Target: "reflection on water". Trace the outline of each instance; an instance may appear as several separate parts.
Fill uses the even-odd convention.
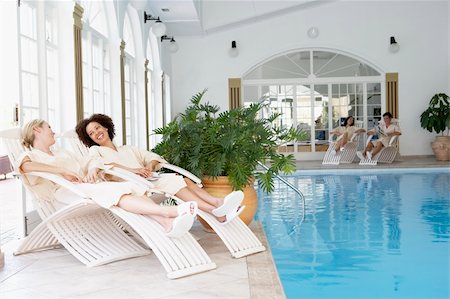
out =
[[[422,206],[420,211],[424,220],[431,226],[431,229],[435,238],[434,242],[445,241],[449,238],[450,232],[450,203],[449,199],[450,187],[450,176],[447,174],[441,173],[434,176],[426,178],[428,182],[430,180],[433,191],[427,197],[423,199]]]
[[[296,194],[281,183],[270,196],[260,192],[260,203],[257,216],[263,223],[286,294],[290,298],[369,298],[376,293],[378,298],[431,298],[428,291],[433,286],[433,298],[447,298],[449,294],[448,287],[448,240],[450,233],[449,198],[450,173],[393,175],[384,174],[357,176],[342,175],[294,176],[286,178],[304,193],[307,202],[305,220],[301,223],[302,203]],[[420,275],[432,271],[433,275],[424,278]],[[433,255],[424,257],[423,251]]]

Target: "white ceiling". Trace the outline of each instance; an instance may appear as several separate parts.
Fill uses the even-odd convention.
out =
[[[320,5],[336,1],[332,0],[327,1],[321,0],[245,0],[236,1],[232,0],[227,1],[219,0],[134,0],[130,0],[132,4],[145,6],[146,11],[160,17],[167,27],[169,35],[182,36],[203,35],[226,30],[247,24],[253,23],[259,20],[282,15],[296,10],[305,9],[312,6]],[[169,9],[168,13],[162,10]]]

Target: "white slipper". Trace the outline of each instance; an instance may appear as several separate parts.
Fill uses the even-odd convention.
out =
[[[357,154],[357,156],[360,160],[364,160],[365,158],[363,155],[361,151],[357,151],[356,156]]]
[[[233,211],[237,211],[239,206],[240,206],[244,198],[244,195],[242,191],[233,191],[224,198],[224,204],[219,207],[213,210],[212,209],[212,214],[217,217],[219,217],[226,216],[229,212]]]
[[[371,152],[367,152],[367,156],[369,160],[372,160],[372,153]]]
[[[241,206],[236,210],[231,211],[227,214],[226,215],[226,221],[221,223],[223,225],[224,225],[230,222],[235,218],[239,216],[243,211],[245,208],[245,206]]]
[[[172,238],[177,238],[181,237],[188,232],[191,228],[193,224],[198,211],[198,206],[196,202],[190,201],[191,202],[186,202],[178,206],[177,205],[178,215],[173,221],[172,225],[172,229],[165,235]],[[193,209],[193,211],[190,210]]]

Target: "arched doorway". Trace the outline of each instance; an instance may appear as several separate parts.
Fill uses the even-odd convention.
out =
[[[287,127],[294,126],[307,132],[308,140],[287,145],[280,150],[291,152],[298,158],[321,159],[328,146],[329,132],[334,128],[340,125],[342,119],[350,115],[355,117],[357,124],[365,128],[372,128],[381,117],[381,113],[384,109],[384,86],[385,78],[383,73],[373,65],[359,58],[352,57],[347,54],[327,49],[300,49],[272,57],[250,69],[242,78],[244,105],[257,101],[267,101],[267,109],[262,114],[281,113],[277,125]]]

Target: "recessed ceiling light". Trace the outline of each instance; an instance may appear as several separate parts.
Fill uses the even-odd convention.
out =
[[[162,8],[161,10],[164,12],[169,12],[170,11],[169,8]]]

